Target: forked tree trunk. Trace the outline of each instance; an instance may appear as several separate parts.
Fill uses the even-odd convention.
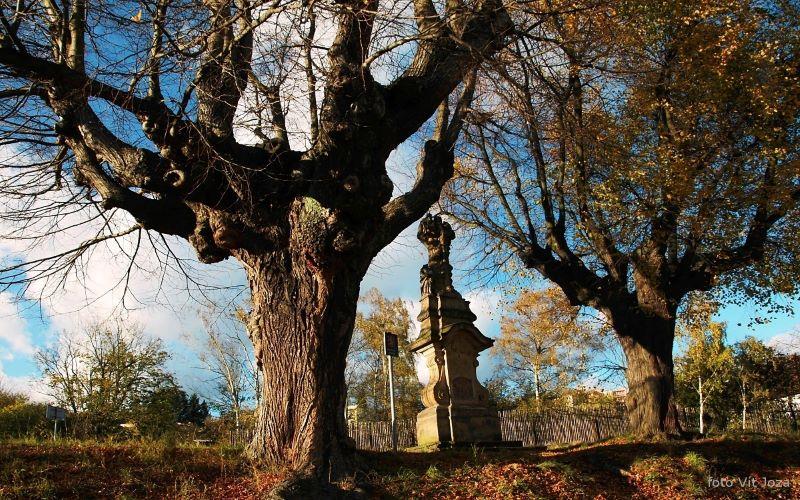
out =
[[[272,464],[290,468],[296,480],[295,491],[284,492],[286,497],[301,497],[315,494],[308,485],[322,485],[343,479],[353,471],[353,450],[347,434],[344,418],[346,391],[344,371],[346,356],[353,329],[360,283],[365,270],[345,263],[333,272],[318,269],[309,258],[286,251],[260,255],[239,255],[247,270],[253,306],[248,328],[263,375],[261,404],[258,412],[255,435],[249,449],[252,456]]]
[[[630,318],[625,328],[617,328],[618,336],[627,360],[627,368],[626,375],[629,389],[626,401],[630,431],[640,437],[647,438],[681,434],[673,398],[674,382],[673,359],[672,355],[675,324],[675,319],[649,318]]]

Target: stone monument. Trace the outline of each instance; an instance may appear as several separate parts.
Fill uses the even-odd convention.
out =
[[[439,217],[428,214],[419,225],[418,238],[427,248],[430,260],[420,271],[421,291],[421,311],[418,318],[421,324],[421,335],[410,346],[410,351],[422,354],[429,374],[428,383],[422,390],[422,401],[425,408],[417,416],[417,445],[423,447],[474,443],[498,443],[501,439],[499,420],[495,409],[490,406],[487,389],[480,384],[476,377],[477,357],[480,352],[492,346],[493,340],[483,335],[474,325],[476,317],[470,309],[469,304],[453,287],[449,252],[454,233],[450,225]]]

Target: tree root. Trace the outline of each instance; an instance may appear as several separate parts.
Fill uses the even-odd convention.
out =
[[[657,431],[633,433],[629,435],[637,441],[657,443],[662,442],[687,440],[691,438],[691,436],[681,430],[674,431]]]
[[[328,473],[336,475],[320,474],[313,468],[290,472],[286,480],[277,485],[267,496],[271,499],[367,499],[372,486],[369,481],[368,468],[362,456],[354,448],[344,447],[340,451],[333,470]]]
[[[368,498],[367,490],[355,483],[331,483],[312,474],[295,473],[275,487],[266,498],[278,500],[313,499],[347,499],[360,500]]]

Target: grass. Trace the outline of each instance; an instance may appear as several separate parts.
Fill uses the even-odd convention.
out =
[[[519,499],[540,498],[665,498],[800,498],[800,444],[797,439],[748,435],[680,442],[642,443],[623,438],[587,446],[529,450],[454,449],[438,453],[364,453],[363,470],[368,498],[417,498],[434,499],[457,498]],[[242,449],[223,446],[183,446],[170,442],[47,441],[19,440],[0,442],[0,498],[202,498],[249,499],[262,498],[284,477],[277,471],[264,470],[243,457]],[[710,487],[709,478],[757,478],[758,482],[742,485],[737,481],[729,488]],[[760,487],[763,478],[792,480],[793,486]]]
[[[121,443],[100,441],[49,441],[16,440],[0,442],[0,498],[194,498],[257,498],[269,490],[281,479],[280,474],[256,471],[251,464],[242,454],[240,448],[218,447],[179,446],[169,442],[155,441]]]

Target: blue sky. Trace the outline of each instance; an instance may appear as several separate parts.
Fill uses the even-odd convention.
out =
[[[106,245],[98,249],[85,264],[86,280],[73,276],[61,289],[51,290],[48,285],[38,284],[26,293],[29,298],[42,293],[51,297],[42,301],[34,300],[13,304],[14,290],[0,294],[0,381],[7,386],[28,392],[36,391],[38,374],[32,352],[53,341],[59,331],[78,329],[87,322],[108,317],[123,310],[119,290],[114,288],[127,268],[127,261],[118,249]],[[208,376],[201,369],[195,353],[200,349],[203,326],[198,314],[198,296],[181,276],[167,275],[165,279],[158,270],[146,263],[154,257],[153,251],[145,251],[143,257],[144,266],[132,276],[125,314],[142,325],[148,334],[161,338],[173,354],[171,366],[186,389],[203,392]],[[409,303],[409,309],[413,310],[419,298],[419,268],[428,260],[424,248],[415,237],[417,227],[415,223],[376,258],[362,284],[362,293],[374,287],[389,297],[401,297]],[[490,286],[482,286],[467,272],[469,251],[463,246],[464,238],[455,242],[451,256],[456,272],[456,286],[471,303],[478,318],[477,325],[487,336],[496,337],[499,333],[499,324],[501,292]],[[770,323],[752,324],[751,320],[766,313],[753,304],[723,307],[717,318],[728,323],[729,342],[735,342],[750,334],[767,342],[800,326],[800,316],[796,314],[774,317]],[[240,299],[245,275],[235,262],[227,262],[210,266],[197,264],[197,271],[211,284],[239,287],[212,294],[224,300]],[[403,145],[390,159],[390,173],[396,185],[395,196],[411,185],[419,145],[412,144]],[[15,247],[12,242],[0,241],[0,259],[15,255],[36,257],[85,239],[87,228],[60,235],[61,240],[36,248]],[[186,242],[174,240],[171,245],[179,256],[192,259],[194,252]],[[492,363],[485,353],[481,356],[478,374],[484,379],[492,372]],[[121,240],[120,246],[124,249],[135,245],[135,237]],[[800,303],[793,301],[796,310],[800,311]]]
[[[113,288],[127,268],[127,261],[116,248],[105,246],[98,249],[85,265],[87,280],[72,278],[60,290],[51,290],[44,284],[27,291],[27,297],[37,297],[39,293],[52,296],[44,301],[31,300],[17,304],[12,303],[14,290],[0,294],[0,379],[4,385],[29,392],[37,390],[35,379],[38,374],[33,358],[34,350],[46,345],[62,330],[74,330],[89,321],[106,318],[121,311],[121,294]],[[196,357],[204,328],[198,314],[198,297],[180,276],[167,275],[166,279],[156,270],[146,264],[131,279],[126,314],[143,326],[146,332],[162,339],[173,354],[171,367],[188,390],[203,390],[207,377]],[[419,300],[419,269],[427,261],[427,254],[415,235],[417,228],[414,223],[376,258],[362,284],[362,293],[374,287],[389,297],[400,297],[407,301],[412,311]],[[455,285],[472,304],[473,310],[478,316],[477,326],[488,336],[495,337],[499,334],[499,301],[504,298],[497,289],[479,284],[468,271],[468,250],[462,240],[456,239],[451,257],[455,270]],[[766,314],[753,304],[724,307],[717,318],[728,323],[729,341],[735,342],[750,334],[767,342],[800,326],[800,315],[777,316],[765,324],[752,324],[752,318]],[[223,300],[240,299],[245,275],[236,263],[230,261],[212,266],[198,264],[196,269],[209,283],[239,287],[233,290],[214,292],[214,296]],[[390,157],[389,170],[396,187],[395,196],[412,185],[419,144],[408,141]],[[0,240],[0,258],[16,255],[35,257],[83,240],[85,229],[63,234],[60,241],[53,242],[45,248],[23,248]],[[171,245],[179,256],[193,259],[194,252],[186,242],[174,240]],[[478,372],[481,378],[487,377],[493,368],[485,352],[481,357]],[[134,237],[121,241],[122,249],[136,244]],[[153,259],[153,252],[144,252],[143,263]],[[800,302],[790,302],[800,312]]]

